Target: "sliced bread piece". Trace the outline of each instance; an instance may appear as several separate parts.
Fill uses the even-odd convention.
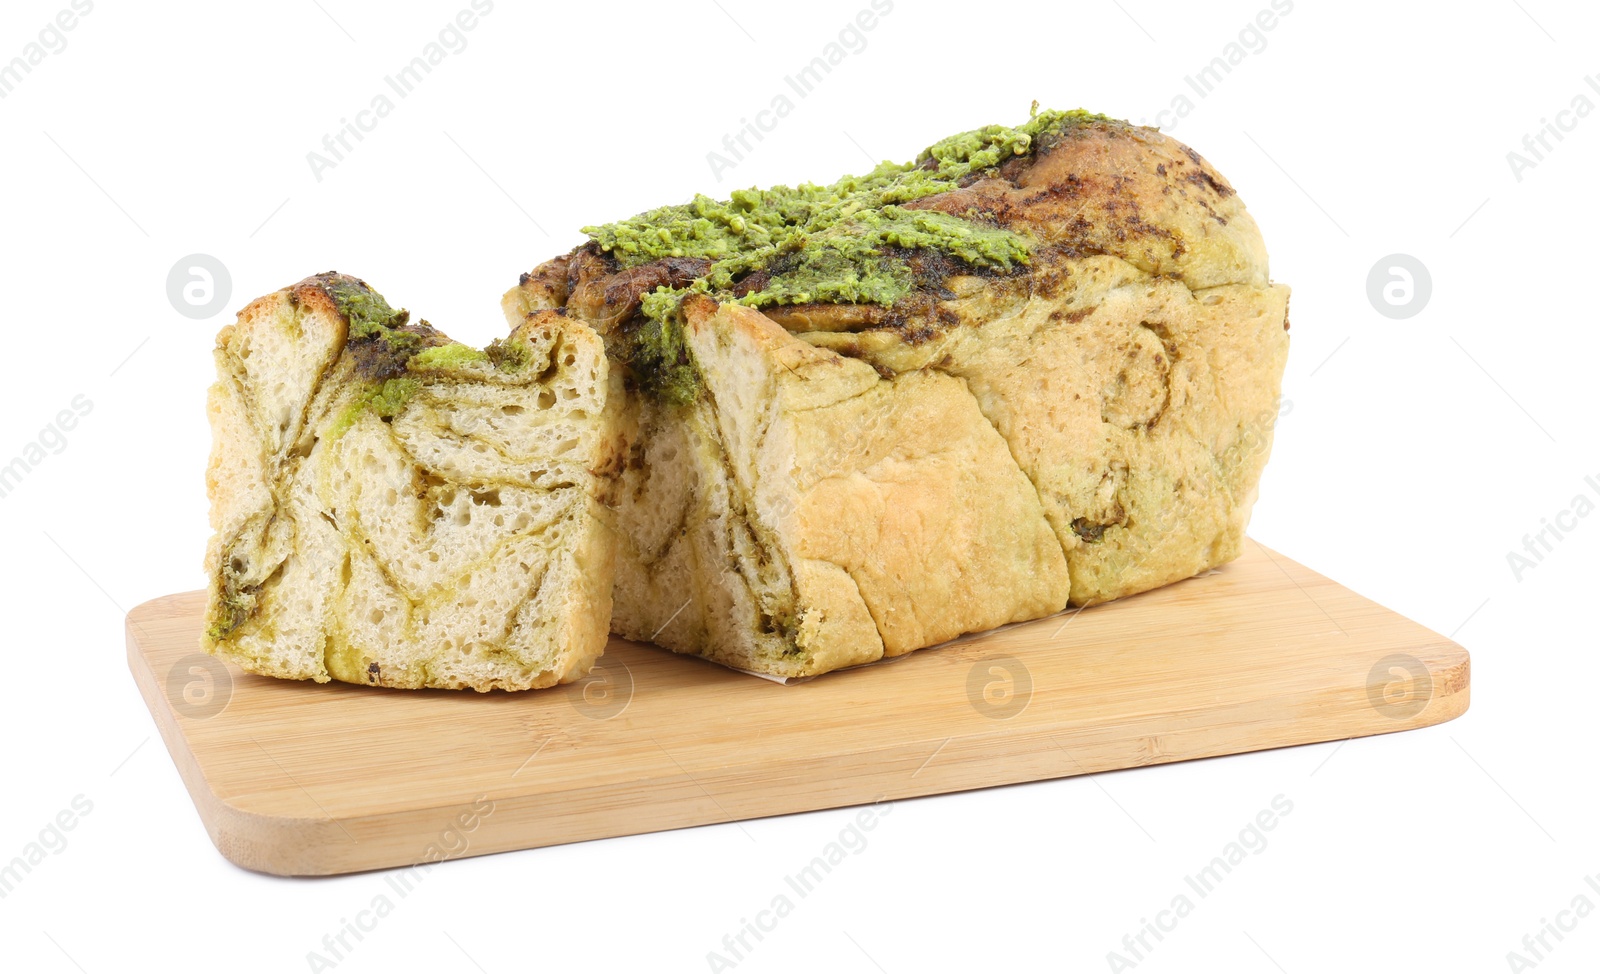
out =
[[[208,396],[214,446],[207,475],[213,535],[205,558],[211,593],[205,648],[255,674],[409,688],[528,689],[572,681],[587,673],[607,642],[615,546],[604,503],[623,455],[616,418],[620,384],[591,328],[553,312],[529,317],[508,337],[482,351],[452,342],[424,321],[415,323],[356,278],[329,272],[256,300],[219,334],[215,355],[218,377]]]

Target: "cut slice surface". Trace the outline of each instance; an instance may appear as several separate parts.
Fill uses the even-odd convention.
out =
[[[482,351],[454,343],[424,322],[413,323],[359,280],[330,272],[254,301],[217,339],[218,380],[209,393],[214,446],[208,475],[214,534],[205,560],[212,591],[205,648],[255,674],[409,688],[529,689],[573,680],[587,672],[604,648],[610,618],[614,544],[604,503],[622,450],[615,415],[621,392],[595,332],[554,312],[530,316],[507,338]]]

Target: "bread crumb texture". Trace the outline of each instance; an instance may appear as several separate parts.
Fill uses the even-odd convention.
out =
[[[217,338],[217,379],[208,396],[214,446],[207,474],[213,534],[206,557],[211,599],[204,646],[255,674],[409,688],[527,689],[569,681],[587,672],[607,639],[614,549],[602,496],[620,449],[615,418],[621,391],[597,335],[582,323],[553,313],[529,317],[506,339],[482,351],[454,343],[423,321],[416,324],[356,278],[328,272],[252,302]]]

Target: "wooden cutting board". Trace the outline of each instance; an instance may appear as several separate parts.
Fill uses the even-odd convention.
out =
[[[1244,557],[1216,572],[1129,599],[989,633],[894,660],[784,686],[646,646],[613,639],[599,667],[581,684],[522,694],[395,690],[288,682],[247,675],[198,651],[204,593],[175,594],[137,607],[126,620],[130,667],[211,837],[224,856],[245,868],[283,875],[332,874],[1052,778],[1410,729],[1453,719],[1469,706],[1469,658],[1462,647],[1251,541]]]

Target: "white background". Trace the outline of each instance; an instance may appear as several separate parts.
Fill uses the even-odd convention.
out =
[[[92,804],[67,841],[0,901],[0,967],[18,971],[292,971],[385,887],[381,873],[306,882],[247,874],[215,853],[125,668],[122,613],[147,598],[201,587],[211,336],[249,299],[330,267],[364,276],[392,299],[472,344],[503,332],[497,299],[522,270],[581,241],[580,226],[734,186],[829,179],[985,122],[1021,122],[1031,100],[1152,122],[1183,93],[1194,109],[1169,128],[1230,178],[1264,230],[1275,278],[1294,287],[1286,409],[1251,531],[1263,543],[1461,642],[1473,652],[1473,708],[1460,721],[1411,733],[899,803],[855,854],[736,967],[742,971],[1095,970],[1278,794],[1294,804],[1269,839],[1137,966],[1141,972],[1493,971],[1580,893],[1600,866],[1592,790],[1600,515],[1586,518],[1519,580],[1506,557],[1600,480],[1594,412],[1597,113],[1579,119],[1519,180],[1506,156],[1581,93],[1600,106],[1593,6],[1533,0],[1456,4],[1299,1],[1206,98],[1183,81],[1236,40],[1266,1],[929,4],[898,0],[854,52],[719,183],[705,158],[866,7],[866,0],[494,5],[453,53],[319,181],[306,159],[467,5],[467,1],[97,4],[0,102],[0,262],[6,309],[0,464],[22,453],[78,394],[94,407],[1,504],[6,672],[0,862],[20,853],[78,795]],[[712,952],[852,819],[842,810],[459,861],[440,867],[337,967],[338,971],[708,970]],[[1393,321],[1368,302],[1368,271],[1393,253],[1413,255],[1431,271],[1432,298],[1415,317]],[[232,273],[227,305],[203,321],[178,314],[165,287],[175,262],[212,254]],[[9,0],[0,11],[0,63],[20,54],[67,2]],[[1600,959],[1600,915],[1589,915],[1537,965],[1540,972],[1593,970]]]

